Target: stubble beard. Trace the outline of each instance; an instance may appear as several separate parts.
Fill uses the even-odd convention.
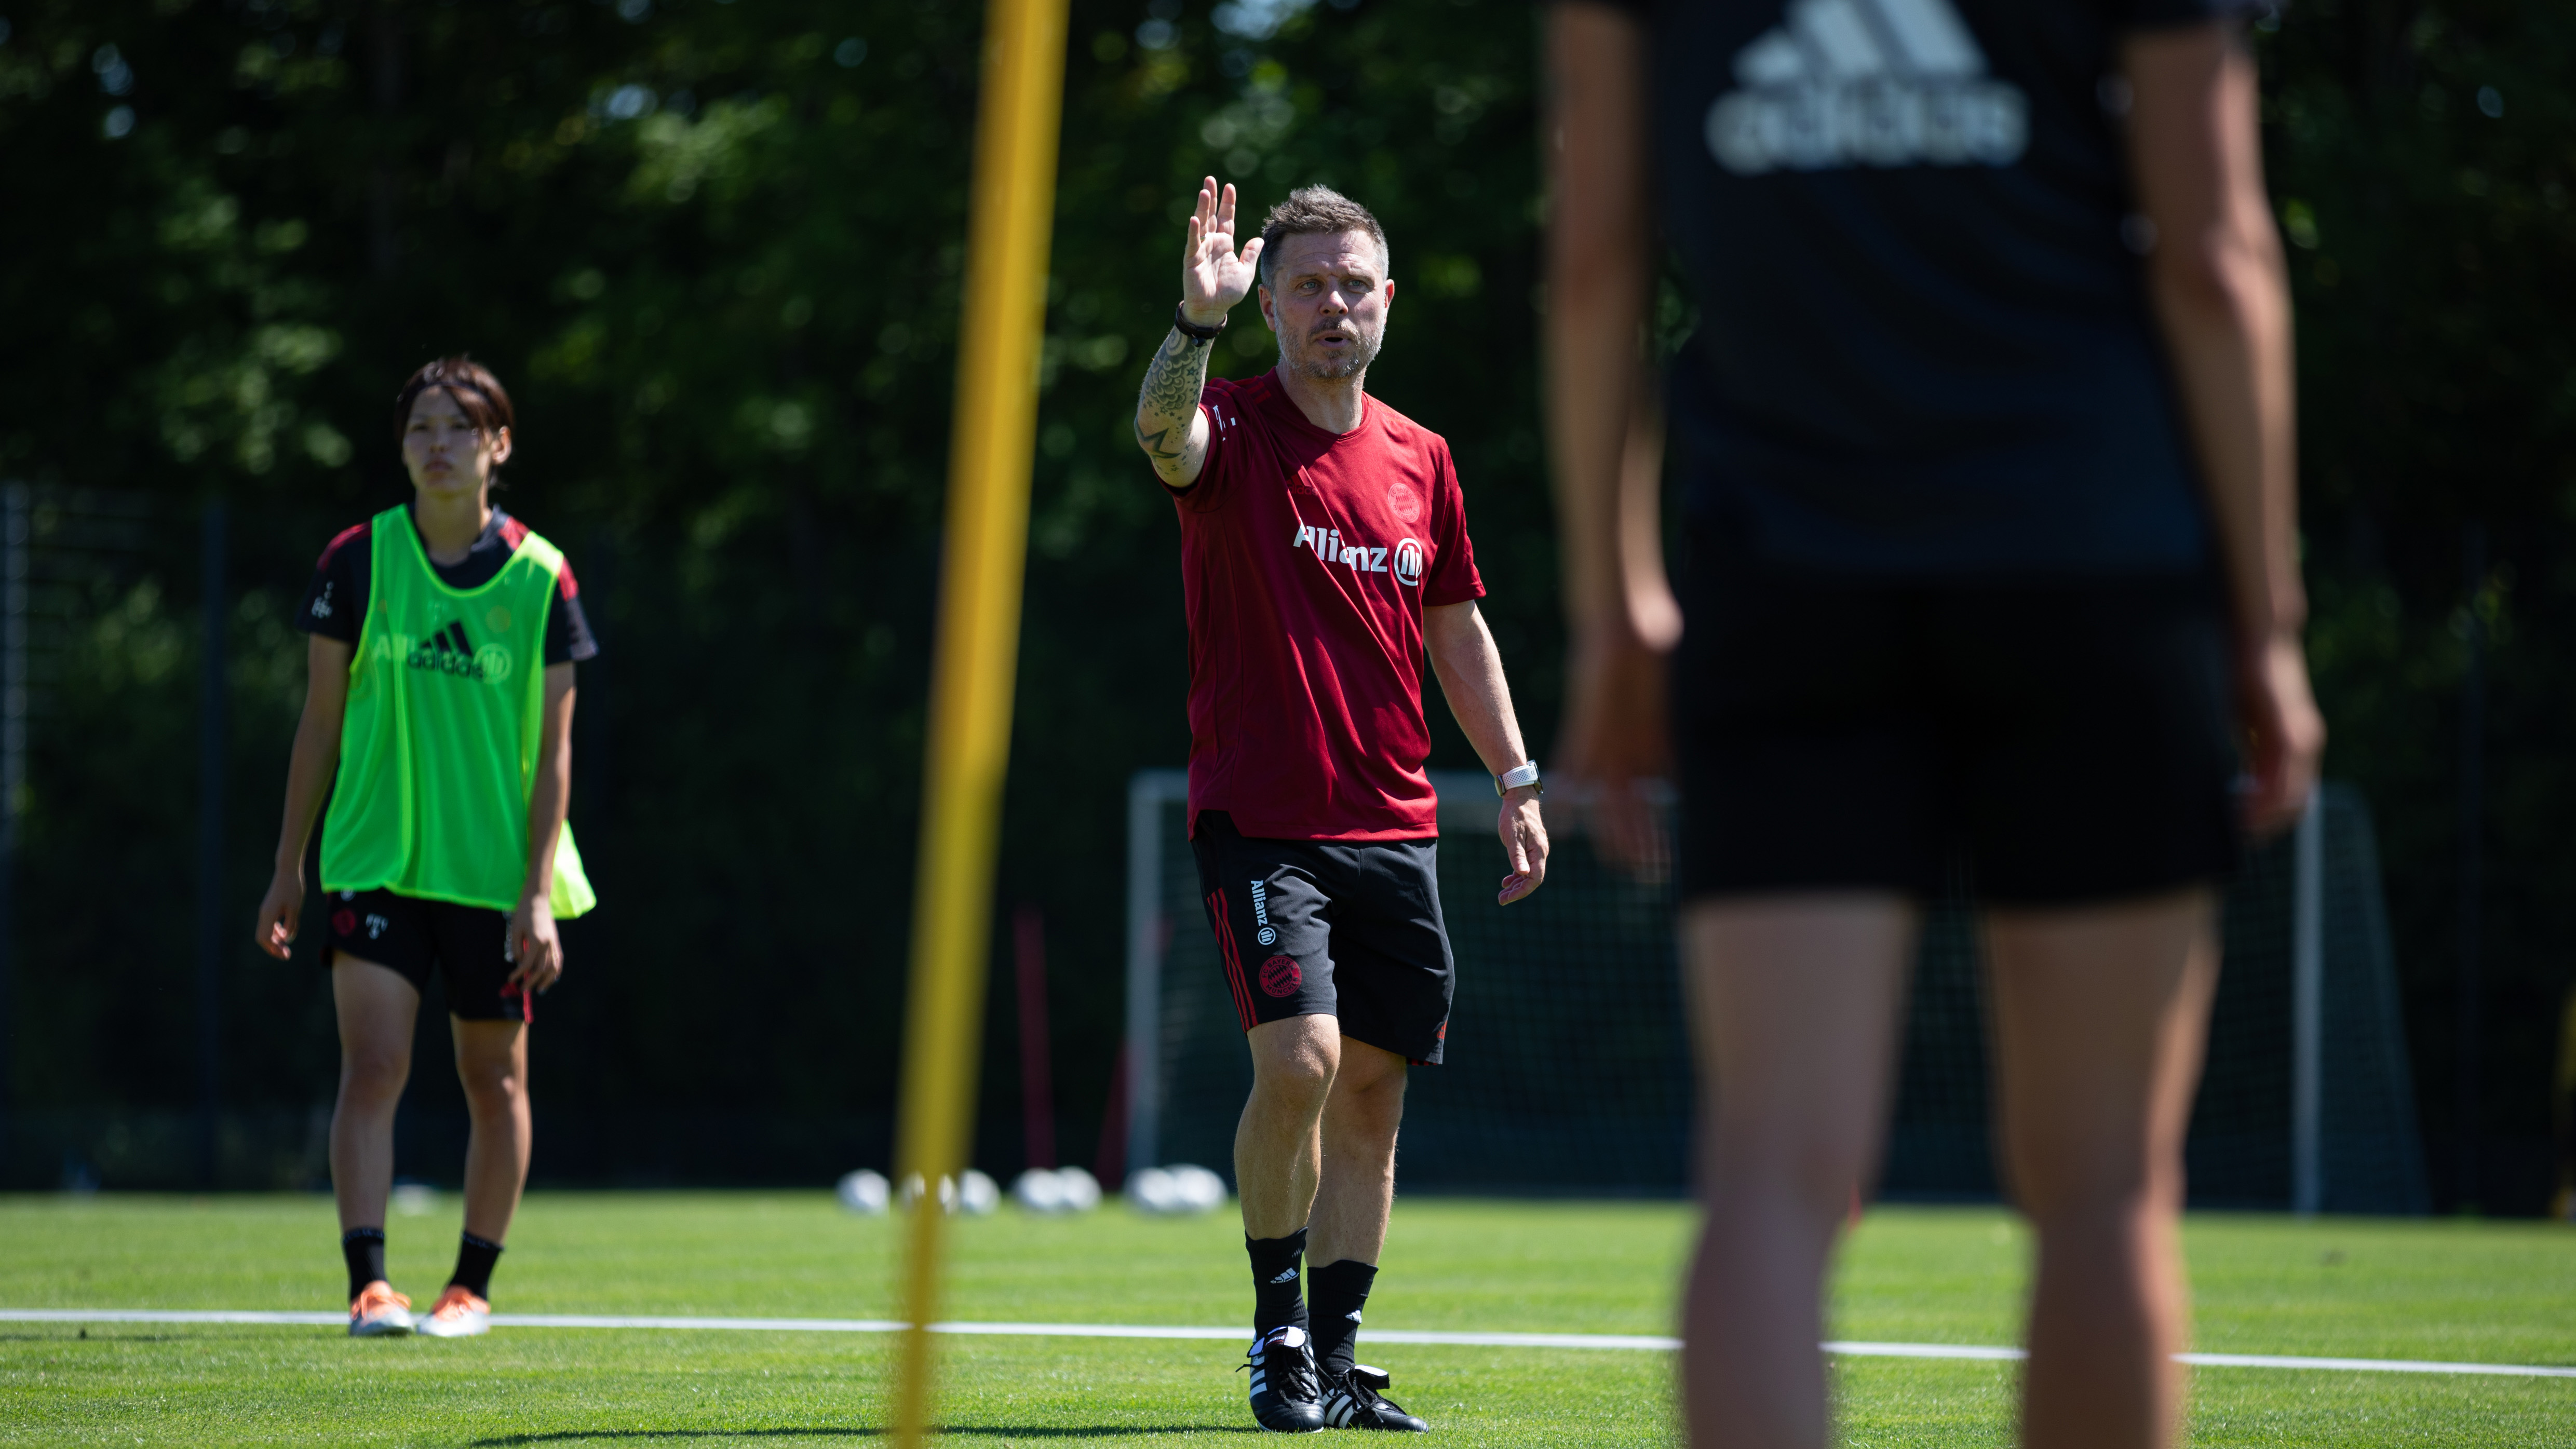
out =
[[[1373,363],[1382,343],[1382,332],[1374,335],[1362,330],[1353,346],[1338,357],[1321,354],[1313,349],[1313,339],[1309,339],[1306,346],[1293,355],[1283,341],[1280,360],[1288,370],[1316,381],[1345,381],[1361,375]]]

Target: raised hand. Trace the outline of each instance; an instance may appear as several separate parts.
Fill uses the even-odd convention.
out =
[[[1217,326],[1232,307],[1249,296],[1257,280],[1257,260],[1264,242],[1257,236],[1244,243],[1239,256],[1235,250],[1237,192],[1230,183],[1221,187],[1213,176],[1204,179],[1188,228],[1182,275],[1182,310],[1192,323],[1203,326]]]

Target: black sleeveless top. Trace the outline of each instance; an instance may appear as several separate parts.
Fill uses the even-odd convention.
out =
[[[2115,51],[2124,33],[2240,14],[2242,0],[1627,0],[1649,30],[1656,199],[1662,228],[1699,307],[1698,326],[1672,367],[1669,404],[1676,465],[1692,515],[1736,546],[1783,564],[1879,576],[1974,577],[2195,571],[2207,564],[2211,538],[2173,386],[2144,294],[2140,257],[2154,242],[2134,208],[2118,126],[2127,106]]]

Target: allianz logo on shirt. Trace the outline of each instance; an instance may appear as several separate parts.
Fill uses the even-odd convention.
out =
[[[1292,546],[1312,550],[1322,562],[1351,568],[1360,573],[1390,573],[1401,585],[1419,587],[1425,570],[1426,556],[1420,541],[1408,536],[1391,548],[1344,543],[1338,530],[1300,524]]]
[[[2028,101],[2019,87],[1988,77],[1986,58],[1949,0],[1791,0],[1783,25],[1764,33],[1737,53],[1732,68],[1741,88],[1722,95],[1706,114],[1705,139],[1717,162],[1738,175],[1865,166],[2008,165],[2022,157],[2028,142]]]

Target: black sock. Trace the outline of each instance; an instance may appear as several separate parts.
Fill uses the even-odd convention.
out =
[[[386,1238],[381,1227],[359,1227],[345,1230],[341,1242],[350,1283],[349,1296],[353,1302],[369,1283],[386,1278],[385,1262]]]
[[[1356,1362],[1356,1341],[1363,1309],[1377,1272],[1376,1266],[1355,1260],[1344,1259],[1312,1269],[1312,1313],[1315,1350],[1321,1374],[1328,1380],[1348,1372]]]
[[[477,1297],[488,1299],[490,1279],[498,1258],[504,1250],[502,1244],[481,1238],[469,1232],[460,1233],[460,1248],[456,1266],[450,1280],[451,1285],[462,1286]]]
[[[1256,1336],[1288,1324],[1306,1328],[1308,1319],[1302,1291],[1300,1264],[1306,1245],[1307,1230],[1302,1228],[1287,1236],[1273,1239],[1245,1239],[1256,1290],[1254,1325]]]

